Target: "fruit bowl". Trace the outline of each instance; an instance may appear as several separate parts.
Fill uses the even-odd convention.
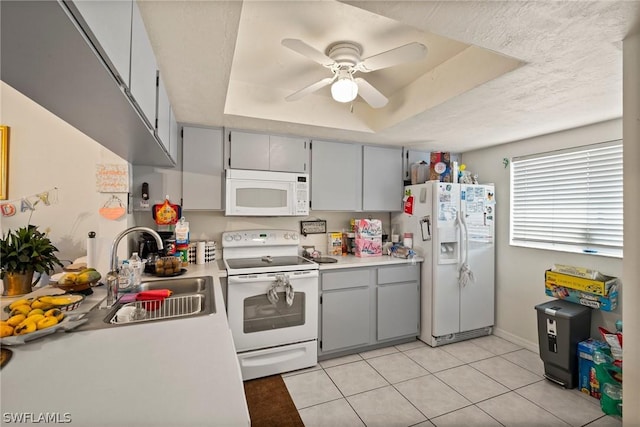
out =
[[[101,277],[100,273],[91,267],[90,269],[85,269],[78,272],[67,272],[61,273],[51,276],[51,285],[59,288],[68,292],[80,292],[85,291],[98,284]]]
[[[71,311],[79,307],[84,299],[84,296],[80,294],[59,294],[57,295],[44,295],[33,298],[23,299],[28,303],[23,305],[29,305],[31,309],[40,308],[46,310],[54,308],[64,311]],[[4,311],[8,313],[12,312],[10,305],[4,306]],[[35,304],[33,303],[39,301]]]

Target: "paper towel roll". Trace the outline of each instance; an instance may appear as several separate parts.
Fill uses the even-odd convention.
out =
[[[97,268],[96,263],[96,255],[97,257],[96,250],[96,233],[92,231],[88,233],[87,246],[87,268]]]
[[[201,264],[205,264],[205,242],[203,241],[198,241],[196,244],[196,264],[201,265]]]

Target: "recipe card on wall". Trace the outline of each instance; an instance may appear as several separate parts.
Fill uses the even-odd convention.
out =
[[[104,193],[125,193],[129,192],[129,167],[125,164],[96,164],[96,191]]]

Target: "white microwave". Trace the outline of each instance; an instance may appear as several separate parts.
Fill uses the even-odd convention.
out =
[[[230,169],[226,169],[226,194],[225,215],[230,216],[305,216],[309,214],[309,197],[310,191],[309,174],[297,173]]]

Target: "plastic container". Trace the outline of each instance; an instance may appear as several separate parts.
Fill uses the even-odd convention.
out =
[[[403,238],[403,246],[410,249],[413,247],[413,233],[404,233]]]
[[[142,272],[142,261],[137,252],[134,252],[129,260],[129,265],[131,269],[132,275],[131,273],[132,281],[131,286],[135,287],[139,286],[141,282]]]
[[[129,260],[124,260],[118,272],[118,289],[124,291],[128,290],[128,289],[132,288],[132,270],[129,264]]]
[[[601,395],[600,400],[601,408],[605,414],[610,415],[622,416],[622,368],[613,364],[613,357],[599,349],[594,352],[594,360],[597,379],[600,385],[601,391]]]

